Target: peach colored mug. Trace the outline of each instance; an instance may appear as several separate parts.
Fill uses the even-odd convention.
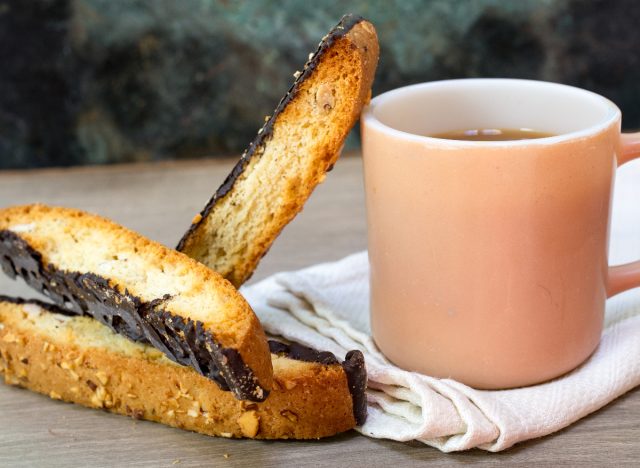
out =
[[[591,92],[559,84],[513,79],[465,79],[420,84],[397,89],[374,98],[362,117],[362,133],[369,241],[372,331],[376,344],[391,361],[406,369],[438,377],[450,377],[477,388],[496,389],[529,385],[552,379],[575,368],[593,352],[600,340],[606,298],[640,284],[640,262],[609,268],[607,262],[611,197],[616,167],[640,155],[640,133],[620,135],[621,112],[612,102]],[[547,138],[513,141],[475,142],[440,139],[422,136],[469,128],[528,128],[557,135]]]

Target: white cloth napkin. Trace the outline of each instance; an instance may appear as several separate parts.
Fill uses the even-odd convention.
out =
[[[342,358],[349,349],[359,349],[364,353],[369,379],[367,393],[369,415],[367,421],[359,430],[366,436],[404,441],[418,440],[446,452],[463,450],[475,447],[491,451],[500,451],[518,442],[552,433],[595,411],[640,383],[640,294],[635,294],[635,300],[627,301],[627,307],[609,308],[602,341],[594,355],[583,365],[569,374],[545,384],[511,390],[493,391],[476,390],[453,380],[434,378],[402,370],[388,362],[377,349],[370,336],[368,313],[368,259],[365,251],[336,262],[318,265],[296,272],[278,274],[241,290],[260,318],[266,331],[323,350],[328,350]]]
[[[296,272],[278,274],[242,290],[268,332],[323,350],[329,350],[341,358],[349,349],[360,349],[365,355],[369,379],[367,393],[369,415],[366,424],[358,429],[366,436],[404,441],[418,440],[447,452],[476,447],[491,451],[503,450],[518,442],[552,433],[597,410],[640,383],[640,287],[608,300],[603,336],[599,347],[587,362],[569,374],[548,383],[520,389],[497,391],[480,391],[451,380],[441,380],[402,370],[388,363],[376,348],[370,336],[368,312],[368,260],[364,251],[334,263],[318,265]],[[617,264],[640,258],[640,160],[619,169],[613,208],[611,261]]]

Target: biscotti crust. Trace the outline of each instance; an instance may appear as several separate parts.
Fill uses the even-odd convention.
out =
[[[344,371],[347,379],[348,388],[351,395],[352,403],[352,410],[356,425],[360,426],[365,423],[367,416],[366,394],[367,376],[364,358],[362,352],[355,350],[350,351],[345,355],[345,360],[341,364],[332,353],[325,351],[319,351],[297,343],[284,343],[280,341],[270,340],[269,343],[271,352],[275,355],[299,361],[317,363],[327,365],[335,365],[340,364]]]
[[[178,244],[177,249],[209,266],[238,286],[247,280],[284,226],[299,212],[315,187],[320,183],[336,161],[345,138],[357,119],[363,107],[368,101],[379,52],[375,28],[360,16],[348,15],[322,39],[316,52],[310,56],[302,72],[297,72],[295,81],[226,179],[193,222]],[[311,136],[307,135],[305,153],[300,155],[300,167],[288,170],[294,149],[302,141],[291,134],[291,129],[309,126],[303,119],[316,123]],[[265,199],[265,193],[279,198],[272,207],[252,210],[249,215],[237,212],[229,207],[230,213],[222,213],[225,203],[235,207],[241,204],[256,203],[255,199]],[[247,238],[231,239],[222,232],[231,226],[249,222],[247,218],[256,223],[256,228],[248,228]],[[244,183],[268,192],[252,195],[253,187],[234,199],[234,192]],[[269,174],[270,169],[257,168],[262,158],[268,159],[265,163],[275,169]],[[221,219],[214,219],[217,210]]]
[[[149,342],[175,361],[192,367],[205,376],[216,381],[223,390],[231,390],[238,398],[259,401],[267,397],[272,378],[271,361],[265,334],[257,318],[241,295],[225,280],[202,265],[183,255],[142,237],[105,219],[75,210],[33,205],[0,210],[0,262],[4,271],[12,277],[21,276],[29,285],[46,294],[59,305],[81,315],[90,315],[116,331],[135,341]],[[93,243],[79,238],[88,233],[106,246],[100,256],[113,272],[137,263],[146,278],[153,274],[170,276],[168,282],[189,281],[182,289],[154,297],[139,297],[140,291],[145,289],[144,280],[136,282],[116,279],[113,275],[93,270],[76,271],[70,267],[83,262],[69,256],[90,256]],[[182,307],[181,311],[174,305],[181,300],[180,294],[191,294],[190,303],[203,308],[220,307],[229,318],[223,326],[214,322],[202,323],[207,313]],[[58,267],[63,259],[67,268]]]
[[[352,428],[356,423],[346,375],[341,365],[299,361],[273,353],[274,385],[268,400],[258,403],[240,401],[191,369],[174,363],[152,347],[128,341],[88,317],[68,317],[43,311],[37,304],[0,301],[0,370],[6,383],[23,387],[56,399],[169,425],[214,436],[268,439],[311,439],[329,436]]]

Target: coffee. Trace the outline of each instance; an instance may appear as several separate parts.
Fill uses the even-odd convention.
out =
[[[477,141],[507,141],[544,138],[554,136],[555,134],[546,132],[542,132],[526,128],[482,128],[478,129],[472,129],[458,130],[426,135],[434,138],[454,140]]]

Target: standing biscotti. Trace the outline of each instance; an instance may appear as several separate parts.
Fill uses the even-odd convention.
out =
[[[379,51],[376,33],[372,24],[359,17],[347,15],[320,43],[316,52],[311,55],[303,70],[295,74],[296,80],[227,178],[192,224],[179,243],[177,249],[217,271],[238,287],[249,277],[282,229],[299,212],[314,189],[323,179],[338,157],[346,136],[357,120],[363,107],[369,99]]]
[[[89,315],[131,340],[151,344],[176,362],[193,367],[196,371],[214,381],[224,390],[231,390],[238,399],[261,401],[267,397],[272,384],[272,365],[266,336],[255,314],[234,287],[216,273],[184,255],[158,244],[103,218],[75,210],[37,205],[0,209],[0,262],[4,271],[12,277],[19,276],[60,305],[80,315]]]
[[[315,351],[302,346],[271,342],[275,384],[268,399],[258,403],[240,401],[191,369],[172,362],[152,347],[125,339],[89,317],[70,316],[69,312],[34,301],[25,301],[0,296],[0,371],[6,383],[23,387],[62,400],[211,435],[231,437],[310,439],[329,436],[347,430],[365,421],[364,390],[366,379],[362,354],[353,350],[342,364],[331,353]]]

